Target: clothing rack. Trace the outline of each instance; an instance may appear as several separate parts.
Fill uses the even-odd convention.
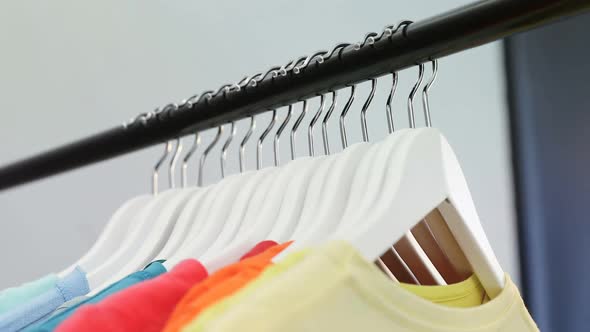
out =
[[[373,33],[366,35],[363,42],[354,44],[339,44],[328,52],[320,52],[291,62],[287,65],[273,68],[269,71],[248,77],[237,83],[223,86],[217,90],[206,92],[177,105],[171,104],[155,112],[143,114],[128,123],[0,168],[0,190],[53,175],[121,155],[175,138],[291,104],[332,90],[341,88],[449,55],[543,25],[561,18],[581,13],[590,9],[590,2],[586,0],[488,0],[478,2],[417,22],[406,22],[385,29],[381,34]]]

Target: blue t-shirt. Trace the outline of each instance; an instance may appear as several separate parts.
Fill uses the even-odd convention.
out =
[[[77,267],[66,276],[58,281],[52,288],[21,305],[0,315],[0,331],[17,331],[22,329],[41,320],[49,315],[58,307],[65,302],[75,297],[89,293],[89,288],[86,275],[79,267]]]
[[[0,291],[0,315],[15,308],[20,305],[25,303],[39,295],[40,295],[54,287],[59,280],[58,276],[54,274],[50,274],[39,279],[20,285],[22,286],[8,288]]]
[[[154,261],[147,266],[143,270],[133,273],[126,277],[112,284],[95,295],[82,301],[58,314],[52,316],[45,321],[29,327],[25,331],[33,331],[37,332],[44,331],[52,331],[56,329],[61,322],[65,320],[70,316],[81,306],[87,303],[97,303],[109,296],[115,293],[140,282],[151,279],[161,274],[166,272],[166,268],[163,266],[162,261]]]

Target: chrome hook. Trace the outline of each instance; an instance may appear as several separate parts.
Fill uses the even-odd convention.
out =
[[[289,104],[287,113],[285,119],[279,127],[275,135],[274,140],[274,155],[275,159],[274,160],[275,166],[279,166],[280,162],[279,140],[282,133],[286,127],[291,118],[292,114],[292,105],[290,105]]]
[[[188,178],[187,174],[188,170],[188,162],[200,145],[201,143],[201,138],[200,133],[196,130],[195,135],[194,143],[185,156],[181,168],[181,183],[182,187],[186,187],[188,184]],[[186,103],[192,108],[193,105],[199,102],[203,98],[213,91],[206,91],[199,96],[198,94],[194,95],[187,99]]]
[[[276,74],[278,75],[285,76],[291,70],[299,63],[307,58],[306,56],[302,56],[296,60],[292,60],[287,63],[287,64],[280,67]],[[275,77],[277,76],[272,76]]]
[[[341,137],[342,147],[344,150],[348,145],[347,136],[345,124],[345,118],[354,100],[356,88],[356,85],[352,85],[350,90],[350,95],[346,103],[340,116],[339,122],[340,130]]]
[[[212,142],[207,147],[204,151],[203,154],[200,159],[200,162],[198,174],[198,186],[202,186],[203,184],[203,179],[204,167],[206,159],[211,150],[212,150],[219,140],[223,132],[223,125],[222,125],[220,126],[219,126],[216,134]]]
[[[257,85],[258,82],[262,81],[262,80],[264,77],[264,73],[261,72],[254,75],[247,81],[246,86],[248,86],[248,85],[253,87]]]
[[[263,142],[266,137],[274,126],[276,122],[276,113],[277,115],[276,109],[272,109],[272,117],[270,122],[266,129],[265,129],[261,135],[258,140],[257,147],[256,159],[257,169],[258,170],[262,168],[262,148]]]
[[[339,43],[333,47],[330,51],[325,54],[322,55],[322,60],[330,59],[334,54],[337,50],[340,57],[342,50],[351,45],[350,43]]]
[[[408,108],[409,124],[410,128],[414,128],[416,127],[415,123],[415,119],[413,103],[414,97],[421,84],[423,80],[424,72],[424,65],[420,63],[419,68],[419,74],[417,82],[416,82],[411,91],[408,100]]]
[[[399,22],[398,21],[397,25],[390,25],[385,27],[382,34],[379,38],[379,39],[387,37],[390,38],[401,28],[403,27],[403,32],[405,36],[406,34],[406,30],[409,25],[413,23],[413,21],[409,20],[403,20]]]
[[[213,93],[213,97],[214,95],[215,97],[222,93],[225,94],[230,91],[233,86],[235,86],[235,82],[234,84],[225,84],[220,87],[217,91]],[[239,89],[239,86],[238,87]]]
[[[271,78],[274,78],[278,76],[279,74],[279,70],[283,67],[279,66],[275,66],[273,67],[272,67],[262,76],[258,80],[253,83],[255,83],[254,86],[258,83],[262,81],[270,74]]]
[[[337,93],[335,90],[331,91],[332,95],[332,102],[322,122],[322,132],[324,147],[324,154],[329,156],[330,152],[329,144],[328,131],[328,121],[337,104]]]
[[[379,34],[375,32],[371,32],[366,34],[364,39],[360,47],[362,47],[366,45],[372,45],[375,43],[376,39],[375,37],[379,36]]]
[[[392,74],[392,83],[389,95],[388,96],[386,103],[386,113],[388,124],[388,130],[391,134],[394,130],[394,126],[392,110],[392,102],[396,91],[398,80],[398,75],[395,71]]]
[[[321,115],[324,109],[325,105],[325,95],[321,94],[320,97],[320,105],[317,110],[308,127],[308,141],[309,155],[311,156],[315,156],[314,144],[313,131],[315,125],[317,121]]]
[[[231,122],[230,134],[228,137],[221,150],[220,157],[220,158],[221,175],[223,179],[225,176],[225,170],[227,155],[227,150],[229,147],[236,133],[236,129],[235,122]]]
[[[303,100],[303,104],[302,111],[300,115],[296,120],[291,130],[290,138],[291,148],[291,160],[295,159],[296,151],[295,153],[296,147],[296,132],[307,112],[307,100]]]
[[[293,67],[293,71],[295,74],[299,74],[302,70],[308,66],[313,59],[317,57],[317,62],[322,64],[324,60],[323,56],[327,54],[328,52],[324,50],[315,53],[310,56],[308,56],[302,64],[297,66]]]
[[[199,98],[199,94],[195,94],[190,97],[182,101],[181,102],[179,106],[181,106],[179,107],[188,106],[188,108],[192,108],[194,104],[194,103],[198,102]]]
[[[368,135],[368,131],[366,119],[366,113],[372,101],[375,94],[376,88],[376,79],[372,77],[371,82],[371,90],[365,102],[362,107],[361,112],[361,125],[363,141],[367,143],[369,139]]]
[[[175,167],[183,147],[182,144],[180,137],[176,139],[176,148],[172,158],[171,159],[169,164],[168,177],[170,188],[174,188],[176,187],[175,182]]]
[[[187,186],[188,182],[187,172],[188,166],[188,162],[196,150],[197,150],[201,143],[201,137],[199,131],[195,132],[195,137],[194,142],[192,146],[184,157],[181,169],[181,184],[183,188]]]
[[[250,116],[250,124],[249,128],[240,144],[239,155],[240,173],[244,172],[246,168],[245,165],[245,147],[247,142],[251,136],[255,128],[255,120],[254,116]]]
[[[165,145],[165,149],[163,154],[157,162],[153,169],[152,178],[152,191],[153,195],[157,195],[159,191],[158,184],[159,173],[159,169],[168,156],[172,150],[172,141],[168,141]]]
[[[432,68],[433,74],[431,78],[426,84],[423,89],[422,99],[423,103],[423,107],[425,116],[426,126],[428,127],[432,127],[431,114],[430,115],[429,100],[428,93],[431,86],[434,82],[436,80],[438,69],[438,62],[437,60],[433,60],[431,61],[432,65]]]

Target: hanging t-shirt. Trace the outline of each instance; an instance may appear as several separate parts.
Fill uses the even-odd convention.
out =
[[[80,308],[69,318],[59,325],[56,331],[88,331],[92,330],[103,331],[160,331],[175,305],[190,287],[207,277],[207,270],[197,261],[190,258],[179,263],[170,271],[156,278],[137,284],[107,298],[96,304],[87,304]]]
[[[189,289],[206,278],[208,274],[205,268],[197,260],[187,259],[178,264],[170,271],[155,278],[130,287],[111,296],[96,304],[88,304],[82,307],[74,314],[57,327],[57,332],[98,330],[111,331],[161,331],[175,306]],[[258,244],[242,257],[241,261],[257,255],[278,244],[273,241],[263,241]]]
[[[45,321],[34,325],[24,331],[43,331],[47,332],[52,331],[57,328],[58,325],[69,317],[79,308],[83,305],[86,304],[98,303],[107,297],[140,282],[151,279],[167,271],[166,270],[161,261],[154,261],[141,271],[135,272],[124,278],[110,285],[93,296],[85,300],[80,302],[74,306],[69,308],[58,314],[51,317]]]
[[[54,274],[50,274],[34,281],[28,282],[17,287],[8,288],[0,291],[0,315],[7,311],[14,309],[18,306],[25,303],[31,299],[53,288],[54,286],[59,280],[58,276]]]
[[[250,283],[235,294],[224,299],[207,308],[192,321],[183,328],[182,332],[204,332],[206,327],[217,319],[223,316],[226,311],[233,306],[248,300],[248,296],[253,293],[278,276],[297,264],[310,254],[311,249],[305,249],[290,254],[278,264],[269,267],[255,280]],[[429,285],[425,286],[401,283],[399,284],[407,290],[431,302],[451,307],[474,307],[480,305],[488,300],[484,289],[476,275],[472,275],[467,279],[458,283],[447,285]]]
[[[58,281],[52,288],[12,310],[6,312],[0,316],[0,331],[18,331],[47,317],[58,307],[65,302],[75,297],[89,293],[89,288],[85,273],[80,268],[76,268],[66,276]]]
[[[198,315],[193,317],[192,321],[188,322],[182,327],[181,331],[204,331],[209,324],[222,316],[228,309],[243,303],[247,303],[249,295],[273,280],[275,278],[297,264],[301,262],[304,258],[308,256],[312,249],[308,248],[291,253],[287,256],[278,264],[274,264],[266,269],[255,279],[233,294],[215,303],[204,310]]]
[[[267,249],[263,253],[244,259],[239,262],[223,268],[213,274],[203,282],[191,288],[178,304],[169,319],[164,329],[165,332],[179,331],[204,309],[240,289],[250,281],[256,278],[265,268],[271,264],[272,258],[286,248],[292,242],[288,242],[283,244],[273,246]]]
[[[64,311],[72,307],[77,305],[81,302],[86,300],[90,297],[86,295],[82,295],[84,296],[79,296],[67,301],[54,310],[47,318],[48,319],[54,316],[59,314]]]
[[[412,293],[399,284],[390,280],[373,264],[364,260],[350,244],[337,241],[310,252],[303,260],[291,267],[287,273],[281,273],[254,291],[248,292],[247,296],[225,310],[222,315],[205,325],[206,331],[280,331],[284,332],[295,331],[352,331],[411,331],[415,332],[438,331],[442,332],[471,331],[485,332],[508,331],[530,332],[539,331],[525,307],[514,283],[506,276],[505,287],[498,296],[476,307],[460,308],[434,303]],[[242,291],[251,289],[252,284]],[[184,331],[192,331],[189,326]]]
[[[403,288],[416,295],[433,303],[453,307],[465,308],[476,307],[490,301],[482,285],[476,275],[472,274],[469,278],[457,283],[446,285],[419,285],[400,283]]]

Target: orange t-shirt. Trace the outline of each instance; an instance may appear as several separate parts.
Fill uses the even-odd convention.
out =
[[[286,242],[269,248],[260,254],[251,257],[223,268],[211,275],[207,279],[191,288],[178,303],[168,320],[163,331],[166,332],[178,332],[186,325],[190,323],[198,314],[211,305],[224,298],[232,294],[260,275],[266,267],[270,265],[273,257],[289,246],[290,242]]]

